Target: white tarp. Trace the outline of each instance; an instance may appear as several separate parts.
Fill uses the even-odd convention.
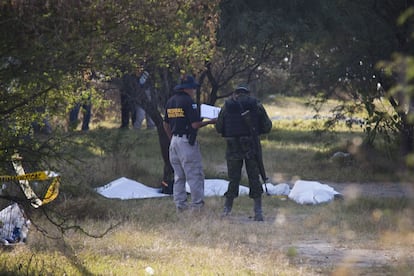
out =
[[[288,196],[292,200],[300,204],[318,204],[331,201],[334,199],[335,195],[339,193],[329,186],[315,181],[298,180],[295,183]]]
[[[263,190],[266,191],[266,188],[269,195],[279,195],[288,196],[290,192],[290,187],[289,185],[285,183],[281,183],[276,185],[269,183],[265,184],[267,185],[263,184]]]
[[[23,212],[20,208],[17,203],[14,203],[0,211],[0,242],[7,245],[10,243],[22,242],[26,241],[29,228],[30,224],[30,220],[26,219]]]
[[[205,179],[205,183],[204,192],[205,196],[209,197],[210,196],[223,196],[224,194],[227,190],[228,184],[229,182],[225,180],[219,179]],[[249,191],[249,188],[245,186],[240,185],[239,190],[239,194],[240,196],[244,195],[248,195]],[[189,194],[190,193],[190,189],[188,183],[186,183],[186,190]]]
[[[263,190],[267,190],[269,195],[283,195],[300,204],[317,204],[327,202],[333,200],[335,195],[340,193],[338,193],[330,186],[314,181],[297,180],[291,190],[289,185],[285,183],[275,185],[270,183],[263,184]],[[162,194],[160,189],[150,187],[136,181],[123,177],[121,177],[104,186],[97,188],[96,191],[103,196],[108,198],[131,199],[162,197],[171,196],[163,193]],[[219,179],[205,179],[205,196],[223,196],[227,190],[228,182],[227,180]],[[248,195],[249,191],[248,187],[240,185],[239,192],[240,196]],[[186,191],[190,194],[190,190],[188,184],[186,184]]]
[[[115,180],[102,187],[97,187],[96,191],[103,196],[109,198],[129,199],[140,198],[149,198],[158,197],[169,196],[160,192],[160,189],[152,188],[145,185],[136,181],[123,177]]]
[[[165,194],[161,193],[160,189],[149,187],[139,182],[123,177],[122,177],[102,186],[97,188],[96,191],[103,196],[109,198],[129,199],[140,198],[149,198],[170,196]],[[227,190],[228,184],[228,180],[218,179],[205,179],[205,196],[223,196]],[[263,183],[263,190],[267,188],[270,195],[288,195],[290,190],[289,185],[287,184],[280,184],[274,185],[267,182],[266,187]],[[239,192],[239,196],[248,195],[249,191],[248,187],[240,185]],[[188,184],[186,184],[186,191],[190,194],[190,190]]]

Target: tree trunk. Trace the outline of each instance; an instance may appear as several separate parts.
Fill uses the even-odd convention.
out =
[[[159,105],[157,97],[154,96],[148,97],[145,92],[146,88],[139,85],[139,78],[135,75],[129,74],[123,77],[123,89],[130,91],[129,95],[133,95],[131,101],[136,104],[141,106],[145,111],[151,118],[156,126],[157,130],[159,143],[164,164],[163,174],[162,181],[169,183],[173,180],[173,170],[169,160],[169,146],[170,142],[168,137],[163,127],[163,120],[157,107]],[[150,89],[154,89],[151,86]]]
[[[411,114],[414,114],[414,100],[412,97],[410,100],[409,107],[407,113],[402,118],[401,140],[401,151],[403,155],[403,156],[407,156],[408,154],[413,153],[414,145],[414,122],[413,122],[409,119]]]
[[[413,111],[411,106],[406,114],[401,107],[405,105],[404,95],[397,93],[398,101],[392,96],[388,98],[391,104],[398,115],[401,121],[401,126],[399,127],[400,143],[400,150],[401,156],[406,157],[408,154],[413,153],[414,145],[414,125],[409,119],[409,114],[412,114]],[[403,164],[404,168],[407,164]],[[411,100],[412,105],[413,100]]]

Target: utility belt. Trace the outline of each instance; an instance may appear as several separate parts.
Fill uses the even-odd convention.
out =
[[[196,132],[190,135],[191,134],[173,134],[174,137],[178,137],[187,138],[190,145],[194,145],[195,143],[196,138],[197,134]]]
[[[252,141],[253,139],[251,135],[247,136],[238,136],[226,137],[225,136],[226,140],[231,141],[238,141],[243,142]]]

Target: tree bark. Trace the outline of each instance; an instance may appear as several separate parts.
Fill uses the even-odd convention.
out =
[[[163,120],[161,115],[157,108],[159,104],[158,99],[155,95],[152,95],[151,98],[147,97],[145,90],[146,88],[140,86],[138,76],[131,74],[129,74],[123,77],[123,89],[130,92],[129,95],[131,95],[131,101],[136,104],[141,106],[145,111],[151,118],[156,126],[157,130],[159,143],[162,157],[164,164],[163,172],[162,181],[169,183],[173,180],[173,170],[169,160],[169,146],[170,142],[168,137],[163,127]],[[154,89],[151,86],[150,89]]]

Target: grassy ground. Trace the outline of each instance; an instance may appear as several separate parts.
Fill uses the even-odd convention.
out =
[[[163,198],[125,201],[102,198],[92,189],[124,176],[154,187],[160,187],[162,164],[156,132],[151,130],[120,130],[115,127],[107,129],[108,123],[96,123],[88,133],[74,133],[71,146],[62,150],[73,155],[69,162],[54,164],[62,176],[61,192],[58,199],[45,208],[48,215],[65,229],[61,232],[38,211],[30,214],[37,227],[32,227],[28,244],[0,249],[0,275],[7,275],[398,275],[409,275],[413,271],[414,225],[413,198],[372,198],[366,195],[315,206],[303,206],[278,197],[265,196],[263,200],[265,223],[252,221],[252,201],[247,196],[236,199],[232,216],[221,219],[223,197],[210,197],[206,199],[206,209],[201,213],[176,213],[171,197]],[[368,156],[361,146],[363,135],[360,129],[339,128],[329,132],[320,131],[320,122],[305,120],[299,114],[308,114],[302,101],[296,100],[287,105],[276,99],[272,105],[266,106],[271,116],[290,114],[295,117],[288,120],[275,120],[272,132],[263,137],[263,153],[266,170],[273,183],[292,183],[298,179],[326,182],[364,183],[381,182],[410,182],[395,170],[391,146],[382,147],[382,152],[371,151]],[[225,178],[224,141],[211,127],[205,127],[199,133],[206,178]],[[352,152],[352,158],[332,159],[333,154],[339,151]],[[92,237],[100,235],[110,228],[108,233],[98,238]]]

